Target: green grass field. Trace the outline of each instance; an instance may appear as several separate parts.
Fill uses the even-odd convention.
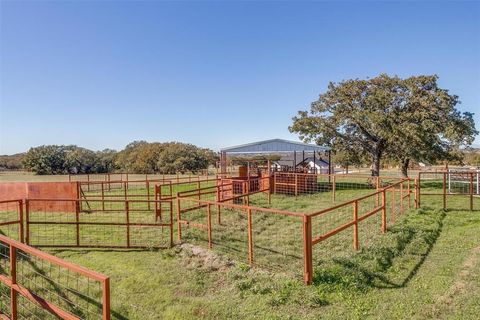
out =
[[[464,210],[468,198],[463,196],[448,198],[448,211],[441,210],[442,200],[439,196],[422,197],[422,208],[398,216],[395,224],[389,224],[388,233],[383,235],[379,231],[379,220],[377,215],[365,220],[360,229],[360,251],[356,252],[352,249],[351,230],[347,230],[315,246],[314,255],[314,284],[306,287],[301,278],[301,253],[284,250],[272,251],[286,245],[293,250],[301,250],[296,240],[296,222],[288,219],[256,216],[254,220],[254,237],[257,241],[254,248],[256,267],[248,267],[244,237],[244,217],[233,210],[222,215],[224,225],[231,227],[223,230],[214,226],[214,250],[206,250],[205,233],[187,229],[184,236],[199,247],[185,244],[162,250],[60,249],[46,250],[65,259],[110,276],[112,296],[112,315],[114,319],[329,319],[337,318],[358,319],[370,318],[415,319],[477,319],[480,309],[480,212]],[[329,192],[296,197],[277,195],[272,198],[271,208],[311,212],[330,206],[333,198]],[[367,189],[339,190],[337,194],[338,202],[365,194]],[[251,205],[268,206],[265,195],[259,194],[251,198]],[[326,222],[338,223],[340,220],[321,220],[317,230]],[[338,211],[338,217],[351,211]],[[480,202],[475,198],[475,207],[479,208]]]

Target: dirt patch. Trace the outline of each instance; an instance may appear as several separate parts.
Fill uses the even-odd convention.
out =
[[[211,250],[206,249],[201,247],[190,244],[185,243],[177,247],[177,252],[182,259],[182,265],[187,268],[194,269],[202,269],[207,271],[211,271],[222,270],[229,268],[234,265],[234,261],[223,256],[217,254]]]

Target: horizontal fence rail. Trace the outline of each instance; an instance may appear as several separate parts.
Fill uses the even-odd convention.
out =
[[[110,286],[108,277],[63,260],[0,234],[0,318],[7,319],[52,319],[56,318],[73,320],[74,319],[110,319]]]

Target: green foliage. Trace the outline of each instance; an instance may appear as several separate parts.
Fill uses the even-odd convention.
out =
[[[16,170],[21,169],[23,168],[23,164],[22,160],[25,155],[24,153],[19,153],[21,154],[7,155],[0,155],[0,170],[6,169],[7,170]]]
[[[41,146],[30,149],[22,158],[22,162],[26,169],[42,175],[50,174],[81,173],[103,173],[117,171],[136,173],[158,173],[195,172],[199,170],[208,168],[208,164],[215,164],[219,156],[212,150],[197,147],[193,145],[175,142],[169,143],[149,143],[145,141],[134,141],[126,146],[124,150],[119,152],[109,149],[97,152],[73,145],[66,146],[60,145]],[[6,167],[0,161],[0,167]]]
[[[310,112],[301,111],[293,119],[293,125],[289,128],[291,132],[299,133],[302,140],[313,140],[317,143],[331,146],[335,151],[346,153],[348,158],[370,158],[372,165],[372,175],[379,175],[381,158],[386,158],[401,164],[405,175],[410,161],[422,161],[431,162],[458,158],[460,147],[470,145],[477,133],[473,119],[473,114],[468,112],[461,113],[455,108],[459,101],[457,96],[448,94],[448,90],[439,88],[437,84],[438,76],[415,76],[405,79],[382,74],[377,77],[365,80],[355,79],[329,84],[328,90],[312,103]]]
[[[199,170],[208,168],[209,160],[204,150],[200,149],[194,145],[175,142],[166,144],[163,151],[159,155],[157,164],[160,172],[165,173],[174,173],[179,172],[183,173],[188,172],[196,172]]]
[[[61,174],[66,172],[66,155],[67,151],[65,146],[53,145],[46,146],[41,146],[30,149],[26,154],[23,160],[23,163],[26,168],[36,173],[41,175],[52,174]]]

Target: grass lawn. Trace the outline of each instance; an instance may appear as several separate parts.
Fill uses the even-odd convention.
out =
[[[254,215],[255,262],[260,266],[250,268],[246,263],[244,217],[234,211],[223,213],[224,224],[236,228],[234,232],[214,227],[214,250],[205,250],[205,233],[187,229],[184,235],[188,243],[163,250],[55,249],[46,250],[64,259],[111,276],[112,319],[344,319],[384,318],[403,319],[477,319],[480,312],[480,212],[463,210],[469,198],[462,196],[448,197],[448,208],[462,208],[462,210],[441,210],[442,198],[437,196],[423,196],[422,209],[410,211],[397,217],[395,224],[389,224],[388,233],[383,235],[379,231],[378,214],[366,219],[360,229],[360,251],[353,252],[350,229],[314,246],[314,284],[306,287],[301,279],[301,248],[295,240],[297,222],[282,217],[274,219]],[[296,197],[277,195],[272,198],[272,208],[310,212],[331,206],[332,195],[328,192]],[[338,190],[337,197],[338,202],[365,194],[369,189]],[[269,206],[263,194],[251,198],[251,205]],[[267,244],[272,244],[278,248],[285,244],[300,252],[274,251]],[[344,214],[352,214],[348,211],[341,211],[331,220],[320,220],[315,230]],[[275,268],[263,264],[266,260],[278,262]],[[480,207],[480,199],[475,199],[475,209]],[[369,204],[359,210],[368,210]]]
[[[113,319],[224,319],[229,318],[246,319],[391,318],[477,319],[480,309],[480,211],[445,211],[437,209],[441,200],[434,197],[428,203],[424,198],[424,208],[399,217],[387,234],[377,238],[369,245],[364,247],[357,253],[350,251],[348,255],[327,257],[320,261],[321,266],[315,266],[314,285],[305,287],[301,280],[284,273],[272,272],[259,268],[249,268],[245,263],[232,261],[207,251],[193,250],[184,246],[161,251],[57,250],[50,251],[65,259],[111,276]],[[449,202],[453,208],[456,200],[460,206],[465,199],[455,198]]]

